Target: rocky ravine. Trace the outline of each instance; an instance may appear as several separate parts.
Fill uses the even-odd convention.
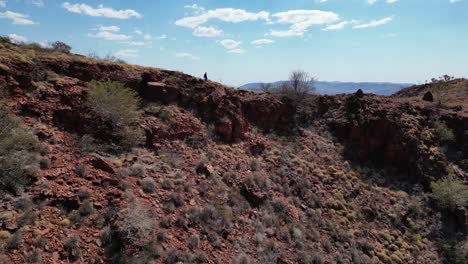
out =
[[[462,131],[468,120],[450,110],[439,112],[432,106],[402,103],[386,97],[359,94],[317,97],[307,113],[300,111],[288,98],[233,89],[177,72],[86,60],[70,56],[61,60],[40,55],[33,61],[20,62],[0,57],[0,86],[8,89],[6,104],[32,128],[42,149],[40,155],[51,162],[35,175],[33,184],[21,195],[3,194],[0,210],[0,241],[4,244],[0,259],[8,263],[23,263],[37,259],[43,263],[107,263],[111,262],[138,263],[263,263],[441,263],[444,256],[438,227],[445,216],[454,230],[466,234],[467,212],[462,208],[455,214],[440,215],[434,210],[427,193],[429,182],[446,174],[448,165],[454,162],[445,155],[431,125],[434,118],[440,117],[455,131]],[[89,80],[117,80],[136,90],[143,100],[140,126],[145,132],[145,144],[131,152],[109,153],[103,147],[86,152],[82,146],[84,134],[96,138],[97,145],[110,143],[108,133],[99,128],[99,119],[83,104],[89,90]],[[123,229],[133,222],[148,224],[139,228],[149,231],[137,241]],[[454,145],[466,157],[465,133],[456,132]],[[18,247],[8,247],[8,240],[22,235]],[[144,192],[147,179],[154,181],[154,190]],[[466,172],[459,168],[456,173],[467,181]],[[312,126],[302,127],[299,121],[306,118]]]

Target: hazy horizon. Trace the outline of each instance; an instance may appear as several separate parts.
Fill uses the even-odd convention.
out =
[[[0,34],[9,36],[16,41],[45,43],[58,40],[64,41],[73,47],[73,52],[83,54],[94,52],[101,56],[110,53],[131,63],[182,71],[200,77],[207,71],[210,79],[234,86],[255,82],[271,82],[286,80],[290,71],[296,69],[305,70],[322,81],[363,82],[422,83],[431,78],[446,74],[465,78],[468,65],[468,34],[468,17],[464,14],[468,8],[468,1],[454,0],[425,1],[419,0],[352,0],[236,1],[232,0],[220,1],[209,0],[195,1],[140,1],[136,2],[109,0],[103,1],[80,0],[76,1],[18,0],[0,0]]]

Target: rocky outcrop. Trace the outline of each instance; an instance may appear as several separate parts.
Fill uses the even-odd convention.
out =
[[[387,98],[371,95],[366,95],[362,98],[355,95],[348,96],[322,97],[319,102],[319,112],[324,122],[338,138],[348,146],[348,151],[361,162],[372,161],[389,166],[393,166],[407,173],[414,180],[422,180],[428,184],[429,176],[440,177],[446,173],[446,159],[437,146],[437,141],[431,128],[431,118],[434,114],[432,109],[414,107],[408,104],[395,102]]]
[[[200,79],[178,72],[138,67],[132,67],[102,62],[88,65],[86,62],[69,60],[57,61],[44,59],[35,66],[31,64],[8,64],[0,70],[7,73],[8,78],[1,80],[21,99],[15,100],[23,114],[38,117],[47,122],[52,122],[59,126],[84,132],[97,129],[99,123],[86,109],[84,101],[87,91],[87,81],[112,79],[123,82],[138,91],[145,102],[160,102],[164,104],[176,104],[196,114],[179,113],[168,124],[157,117],[145,114],[141,126],[146,132],[148,146],[154,145],[161,139],[183,139],[199,134],[204,125],[199,121],[213,124],[216,133],[221,141],[229,143],[245,140],[252,125],[265,132],[282,132],[294,130],[297,125],[294,117],[297,111],[296,106],[287,98],[272,94],[251,92],[228,88],[217,83]],[[398,103],[391,99],[363,93],[359,90],[355,95],[327,96],[319,97],[314,118],[320,123],[326,124],[341,140],[353,148],[354,153],[361,161],[372,160],[401,168],[415,175],[443,175],[446,163],[437,145],[430,127],[431,118],[435,111],[429,107],[420,107],[402,103]],[[455,132],[458,142],[466,142],[466,120],[459,115],[445,115],[448,124]],[[44,78],[48,70],[67,77],[38,82],[34,80]],[[32,87],[40,96],[29,96],[26,92],[27,87]],[[467,145],[462,143],[462,149],[466,153]]]

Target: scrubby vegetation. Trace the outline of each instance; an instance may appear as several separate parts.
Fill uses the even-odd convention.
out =
[[[133,91],[125,87],[123,83],[113,81],[103,82],[94,81],[90,83],[91,88],[88,97],[88,105],[94,113],[100,117],[112,130],[113,134],[120,142],[124,148],[129,148],[140,145],[143,139],[143,131],[137,126],[136,126],[140,116],[138,109],[139,100],[137,94]]]
[[[468,187],[464,185],[463,181],[453,178],[450,176],[433,183],[432,186],[433,196],[437,204],[441,209],[446,210],[452,211],[458,208],[465,208],[468,204]]]
[[[453,112],[433,106],[402,104],[389,97],[344,95],[321,97],[313,94],[311,78],[300,72],[292,74],[291,88],[262,94],[231,89],[174,72],[144,70],[127,76],[126,65],[114,64],[50,50],[42,51],[38,47],[7,45],[0,48],[1,72],[7,72],[9,77],[0,76],[0,87],[6,87],[8,102],[22,119],[15,117],[7,107],[0,109],[0,161],[21,169],[8,171],[1,163],[1,189],[19,192],[0,195],[0,262],[13,263],[37,262],[52,263],[90,262],[109,263],[445,263],[466,263],[466,227],[461,220],[467,207],[466,172],[451,161],[441,149],[462,143]],[[108,78],[144,88],[146,81],[161,81],[182,99],[169,105],[159,102],[156,97],[141,103],[136,93],[122,83],[112,81],[86,82],[91,79],[104,80]],[[222,129],[226,134],[245,132],[245,136],[235,144],[216,141],[219,132],[211,122],[218,117],[224,121]],[[352,154],[366,159],[382,155],[380,167],[343,156],[349,143],[357,143]],[[138,127],[144,129],[147,140],[142,144],[140,136],[131,133]],[[321,115],[314,109],[317,97],[326,114]],[[280,133],[285,124],[301,133]],[[413,167],[426,169],[424,175],[409,173]],[[252,103],[254,109],[244,109],[244,99]],[[440,179],[448,167],[453,169],[448,177]],[[435,180],[430,189],[422,178]],[[104,71],[93,75],[87,67]],[[282,116],[280,109],[296,117]],[[137,143],[125,144],[131,138],[136,138]],[[26,65],[35,71],[20,71]],[[37,169],[32,186],[30,176]],[[13,184],[4,184],[6,179],[13,180]],[[258,103],[267,109],[255,109]],[[27,162],[10,162],[26,158]],[[67,72],[61,69],[71,65]]]
[[[454,140],[454,136],[453,131],[449,128],[447,126],[445,122],[439,120],[435,122],[434,123],[434,128],[437,136],[441,142],[453,141]]]
[[[0,104],[0,185],[2,190],[8,191],[21,192],[30,183],[32,174],[36,172],[38,168],[37,160],[34,155],[35,145],[35,141],[31,132],[20,125],[20,119],[11,114],[8,108],[1,103]]]

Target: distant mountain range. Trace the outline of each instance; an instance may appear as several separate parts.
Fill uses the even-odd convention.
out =
[[[370,93],[382,95],[391,95],[399,91],[404,88],[409,87],[415,85],[408,83],[401,83],[379,82],[336,82],[318,81],[314,83],[317,93],[327,95],[331,95],[345,93],[353,93],[360,89],[366,93]],[[246,90],[260,90],[263,83],[250,83],[242,86],[239,88]],[[272,83],[273,87],[277,87],[284,83],[288,81],[279,81]]]

